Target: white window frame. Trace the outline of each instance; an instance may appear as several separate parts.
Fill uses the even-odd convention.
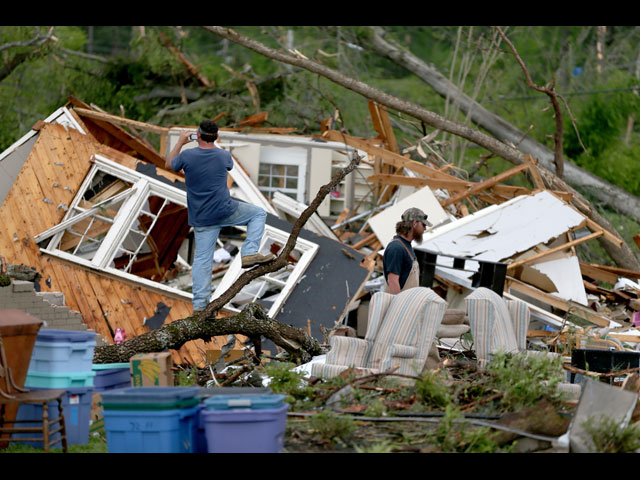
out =
[[[188,300],[192,300],[192,294],[117,269],[109,266],[125,239],[133,229],[133,224],[138,217],[149,195],[157,196],[180,206],[187,207],[186,192],[129,168],[123,166],[101,155],[92,155],[93,165],[78,191],[65,217],[61,223],[34,237],[38,243],[52,237],[46,247],[39,248],[41,252],[91,269],[100,271],[168,293],[174,294]],[[90,216],[95,207],[72,217],[74,211],[83,211],[79,204],[98,170],[133,184],[132,188],[111,198],[111,202],[117,197],[125,198],[124,203],[118,211],[108,232],[91,261],[63,251],[57,248],[66,228],[74,223]]]
[[[274,272],[264,276],[260,279],[273,283],[283,288],[267,313],[269,317],[274,318],[279,312],[290,294],[302,277],[305,271],[318,252],[319,245],[304,239],[298,238],[293,251],[298,251],[301,255],[293,270],[285,282],[275,278],[270,278],[269,275],[277,276],[278,272]],[[232,285],[243,272],[240,255],[237,255],[232,261],[227,271],[211,296],[211,300],[216,299]],[[279,242],[283,247],[285,246],[290,234],[282,230],[273,227],[269,225],[265,225],[265,232],[261,241],[260,248],[260,253],[266,253],[266,246],[272,242]],[[226,309],[236,313],[241,311],[233,307],[227,305]]]

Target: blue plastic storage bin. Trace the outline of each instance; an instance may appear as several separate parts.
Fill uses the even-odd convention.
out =
[[[36,342],[79,342],[96,341],[96,333],[92,331],[78,331],[68,330],[46,329],[41,329],[37,335]]]
[[[287,413],[290,404],[284,403],[281,407],[273,409],[265,409],[211,410],[204,408],[200,410],[200,420],[204,426],[208,453],[279,453],[283,450]]]
[[[89,439],[90,418],[91,412],[92,395],[93,391],[92,387],[69,388],[63,399],[63,411],[68,445],[84,445],[88,443]],[[16,422],[27,420],[38,420],[42,419],[42,405],[34,404],[21,404],[18,410],[16,418]],[[49,417],[53,418],[58,416],[58,405],[56,401],[47,403],[48,407]],[[33,438],[33,434],[25,433],[13,434],[11,438]],[[42,442],[38,442],[32,441],[23,443],[39,448],[43,448]],[[33,426],[36,424],[22,423],[16,423],[16,426]],[[61,433],[57,433],[52,436],[53,439],[59,438]],[[61,448],[61,444],[57,444],[56,448]],[[39,390],[36,387],[31,390]],[[57,427],[56,423],[53,428]]]
[[[217,395],[206,398],[203,402],[207,410],[252,409],[276,409],[282,406],[286,396],[281,394],[273,394],[251,395],[242,394],[240,395]]]
[[[109,364],[93,364],[92,370],[96,375],[94,379],[94,392],[101,392],[107,390],[125,388],[131,386],[131,380],[130,363],[111,363]]]
[[[194,453],[197,435],[199,405],[190,408],[148,411],[142,410],[129,411],[123,410],[104,410],[103,415],[109,453]]]
[[[91,372],[92,370],[94,352],[96,341],[92,340],[80,342],[81,341],[71,341],[67,342],[57,341],[43,341],[37,339],[34,346],[29,366],[29,371],[44,373],[70,373]]]
[[[28,388],[38,388],[63,389],[79,387],[93,387],[93,381],[96,374],[92,371],[77,373],[48,373],[28,371],[24,386]]]

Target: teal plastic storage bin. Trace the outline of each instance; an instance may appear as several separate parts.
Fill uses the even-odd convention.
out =
[[[92,364],[92,370],[96,375],[94,379],[94,392],[100,392],[115,389],[130,387],[131,385],[130,363],[110,363],[108,364]]]
[[[281,394],[273,394],[253,395],[242,394],[238,395],[217,395],[206,398],[203,402],[207,410],[220,410],[243,409],[251,409],[255,410],[264,409],[276,409],[282,406],[286,396]]]
[[[200,411],[200,420],[205,432],[207,451],[211,453],[279,453],[283,450],[287,413],[290,404],[284,403],[281,407],[273,409],[252,409],[210,410],[203,407]]]
[[[89,440],[90,419],[93,389],[91,387],[69,388],[62,402],[67,440],[68,445],[86,445]],[[18,410],[16,418],[16,422],[27,420],[38,420],[42,419],[42,405],[36,404],[21,404]],[[58,405],[56,401],[47,403],[48,408],[49,418],[53,418],[58,416]],[[33,434],[23,433],[25,434],[13,434],[11,438],[33,438]],[[43,447],[42,442],[23,442],[39,449]],[[16,426],[22,426],[27,427],[37,425],[32,423],[16,423]],[[60,433],[57,433],[52,436],[53,439],[60,437]],[[61,448],[61,444],[59,444],[54,448]],[[31,390],[38,390],[36,387]]]
[[[93,381],[96,374],[91,371],[80,373],[48,373],[28,371],[25,383],[25,387],[30,388],[40,388],[65,389],[79,387],[93,387]]]
[[[199,402],[200,387],[128,387],[119,389],[110,390],[102,393],[102,400],[103,404],[119,405],[125,407],[129,407],[133,409],[144,409],[145,406],[153,405],[154,407],[149,409],[157,409],[157,406],[165,405],[169,406],[192,400]]]
[[[199,405],[189,408],[166,410],[134,410],[130,411],[105,409],[103,413],[107,442],[108,453],[194,453],[196,446]]]

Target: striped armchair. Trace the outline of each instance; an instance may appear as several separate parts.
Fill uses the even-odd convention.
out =
[[[420,373],[427,358],[430,348],[448,304],[430,289],[422,287],[416,287],[394,295],[382,292],[375,293],[370,301],[367,333],[364,339],[351,337],[335,336],[331,338],[331,349],[326,356],[326,362],[313,364],[311,374],[317,377],[334,377],[350,367],[361,369],[365,373],[375,373],[387,370],[397,365],[401,366],[395,373],[415,375]]]
[[[505,300],[496,293],[488,288],[480,287],[475,290],[465,298],[468,317],[474,342],[474,347],[479,365],[484,366],[492,354],[502,351],[508,353],[526,351],[526,336],[530,318],[530,312],[527,304],[518,300]]]

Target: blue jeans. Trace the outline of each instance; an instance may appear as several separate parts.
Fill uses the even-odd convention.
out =
[[[211,283],[212,279],[213,257],[218,236],[222,227],[243,225],[247,226],[246,238],[241,247],[241,256],[257,254],[264,231],[267,215],[266,211],[260,207],[238,201],[238,208],[233,214],[215,225],[200,227],[194,227],[195,247],[194,261],[192,267],[192,276],[193,310],[202,310],[208,305],[211,295],[212,288]]]

